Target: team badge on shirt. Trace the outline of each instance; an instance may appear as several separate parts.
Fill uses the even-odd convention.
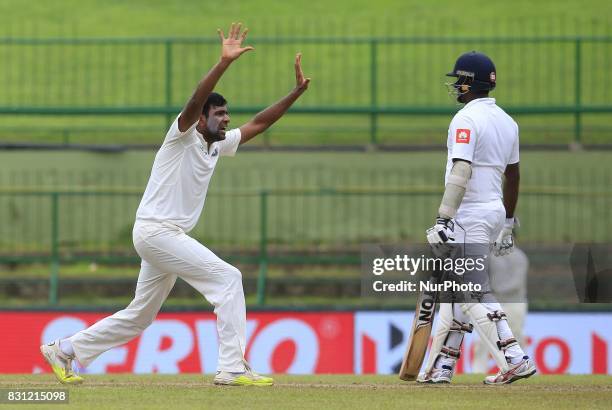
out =
[[[462,143],[469,144],[470,140],[470,132],[472,132],[468,129],[457,129],[456,132],[456,143]]]
[[[211,155],[213,157],[217,156],[218,154],[218,150],[216,147]]]

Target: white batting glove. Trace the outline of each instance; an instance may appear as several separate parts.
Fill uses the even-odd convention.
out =
[[[426,231],[427,240],[436,256],[441,257],[449,254],[450,250],[450,244],[454,243],[454,223],[453,219],[450,219],[438,217],[434,226],[433,226]]]
[[[515,222],[518,227],[518,220],[515,220],[515,218],[506,218],[504,225],[498,237],[494,243],[494,252],[495,256],[501,256],[506,255],[512,252],[514,247],[513,232]]]

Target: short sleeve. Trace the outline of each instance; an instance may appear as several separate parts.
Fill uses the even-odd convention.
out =
[[[181,114],[179,114],[171,125],[165,137],[164,142],[170,142],[176,140],[190,132],[197,126],[197,121],[191,125],[189,129],[184,132],[180,132],[178,125],[178,120]]]
[[[449,128],[449,139],[451,159],[462,159],[471,162],[473,161],[474,153],[477,140],[478,137],[473,122],[469,117],[456,115],[453,119]]]
[[[233,156],[235,155],[241,140],[241,133],[239,127],[234,129],[230,130],[225,134],[225,139],[219,142],[220,152],[220,156]]]
[[[514,164],[519,163],[519,143],[518,126],[516,126],[516,134],[514,143],[512,148],[512,152],[508,163],[510,164]]]

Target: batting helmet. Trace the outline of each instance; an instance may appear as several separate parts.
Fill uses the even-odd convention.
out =
[[[468,88],[461,87],[466,85],[469,86],[469,90],[480,92],[487,92],[493,90],[496,84],[496,69],[492,60],[484,54],[474,51],[463,54],[457,59],[453,71],[447,74],[447,76],[456,77],[457,80],[454,86],[462,91],[467,92]]]

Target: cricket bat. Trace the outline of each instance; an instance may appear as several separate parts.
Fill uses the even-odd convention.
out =
[[[416,380],[423,362],[428,346],[429,339],[431,334],[435,313],[436,305],[438,301],[438,292],[432,291],[422,291],[418,296],[412,328],[408,345],[402,363],[399,374],[399,378],[406,381],[412,381]],[[437,283],[439,276],[434,274],[429,278],[430,283]]]

